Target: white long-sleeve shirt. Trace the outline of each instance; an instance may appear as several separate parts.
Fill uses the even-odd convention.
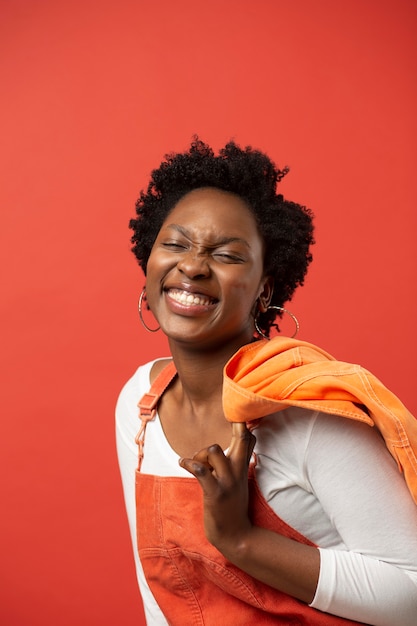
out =
[[[399,472],[377,431],[362,423],[305,409],[289,408],[276,415],[265,417],[254,431],[256,438],[255,452],[257,458],[256,477],[263,496],[277,515],[317,545],[320,551],[320,573],[316,593],[311,606],[322,611],[376,626],[417,626],[417,509]],[[166,626],[167,622],[159,608],[146,582],[137,552],[136,536],[135,471],[137,467],[137,448],[135,438],[140,426],[137,403],[150,386],[149,375],[154,361],[139,368],[122,390],[116,408],[116,432],[118,456],[139,584],[148,625],[153,626]],[[161,476],[191,477],[189,473],[178,465],[178,456],[168,443],[157,415],[147,426],[145,454],[141,472]]]

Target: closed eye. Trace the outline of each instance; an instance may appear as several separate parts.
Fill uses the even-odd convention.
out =
[[[241,257],[231,253],[223,252],[216,252],[211,255],[215,258],[227,263],[243,263],[244,259]]]
[[[162,245],[164,248],[169,249],[176,251],[180,251],[186,249],[186,246],[183,244],[176,242],[163,242]]]

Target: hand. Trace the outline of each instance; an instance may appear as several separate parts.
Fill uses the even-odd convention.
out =
[[[232,440],[227,456],[223,452],[221,447],[215,444],[198,452],[192,459],[180,459],[180,464],[198,479],[203,491],[205,533],[209,542],[213,545],[231,562],[254,578],[310,604],[314,596],[320,569],[320,556],[317,548],[306,545],[270,530],[253,526],[248,516],[248,466],[255,442],[255,437],[249,432],[244,423],[234,423],[232,427]]]
[[[192,459],[180,459],[179,464],[196,477],[202,487],[204,504],[204,524],[207,540],[225,555],[239,544],[251,530],[252,526],[248,516],[248,467],[256,439],[247,428],[245,423],[233,423],[231,445],[226,456],[220,446],[215,444],[203,449],[194,455]]]

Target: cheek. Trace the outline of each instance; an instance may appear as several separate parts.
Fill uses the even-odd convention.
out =
[[[261,280],[262,276],[260,272],[254,269],[250,270],[252,271],[246,272],[242,275],[235,276],[229,283],[230,294],[235,296],[239,300],[240,308],[246,307],[244,308],[252,309],[254,303],[258,297],[261,290]]]
[[[146,282],[146,286],[147,300],[149,305],[151,305],[152,299],[158,288],[160,281],[159,277],[160,273],[158,260],[156,255],[151,253],[147,263]]]
[[[157,281],[157,277],[167,268],[168,264],[167,260],[163,254],[159,251],[153,248],[149,257],[147,265],[147,277],[148,277],[153,279],[154,275]]]
[[[148,278],[153,274],[154,268],[154,267],[152,252],[150,256],[149,256],[146,268],[146,277]]]

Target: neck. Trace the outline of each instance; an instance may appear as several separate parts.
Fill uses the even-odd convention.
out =
[[[178,342],[169,342],[171,352],[183,390],[189,397],[201,401],[208,398],[212,399],[217,395],[221,395],[223,379],[223,370],[225,365],[235,352],[245,344],[240,341],[235,344],[231,343],[216,349],[210,350],[200,350],[190,347],[186,344],[178,344]]]

